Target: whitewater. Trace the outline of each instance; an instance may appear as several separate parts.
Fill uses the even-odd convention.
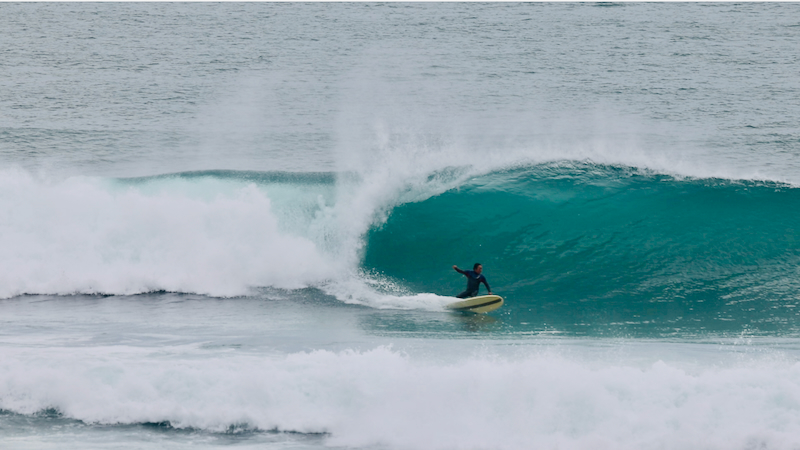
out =
[[[0,4],[0,387],[0,447],[18,449],[196,448],[515,449],[793,449],[800,447],[800,77],[798,5],[784,4],[52,4]],[[469,267],[478,261],[505,306],[487,315],[451,313],[444,308],[465,283],[451,266]]]

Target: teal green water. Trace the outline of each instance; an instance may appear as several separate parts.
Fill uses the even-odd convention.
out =
[[[464,268],[481,261],[494,291],[507,298],[506,308],[513,321],[601,329],[609,325],[639,325],[652,330],[739,330],[749,327],[766,332],[796,330],[800,240],[796,238],[800,221],[800,190],[782,184],[744,181],[681,179],[631,169],[587,164],[562,164],[520,168],[477,177],[462,186],[426,200],[396,207],[385,224],[370,231],[363,265],[400,280],[413,290],[454,295],[462,288],[462,278],[449,267],[455,263]]]

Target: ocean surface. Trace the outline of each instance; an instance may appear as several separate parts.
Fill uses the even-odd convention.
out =
[[[423,3],[355,4],[1,3],[0,8],[0,449],[276,449],[797,450],[800,443],[800,4],[497,4]],[[506,304],[488,315],[451,313],[444,308],[466,283],[451,265],[469,268],[477,261]]]

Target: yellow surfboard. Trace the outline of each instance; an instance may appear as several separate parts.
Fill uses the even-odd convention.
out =
[[[465,311],[479,313],[486,313],[500,308],[504,302],[502,297],[495,295],[484,295],[470,298],[457,302],[446,305],[446,308],[456,311]]]

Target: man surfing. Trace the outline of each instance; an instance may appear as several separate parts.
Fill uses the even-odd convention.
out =
[[[463,299],[477,296],[480,288],[480,283],[483,283],[486,287],[490,296],[492,294],[491,289],[486,280],[485,276],[482,275],[482,265],[479,263],[475,263],[472,270],[463,271],[454,264],[453,269],[459,273],[465,275],[467,278],[467,287],[465,291],[455,297]]]

